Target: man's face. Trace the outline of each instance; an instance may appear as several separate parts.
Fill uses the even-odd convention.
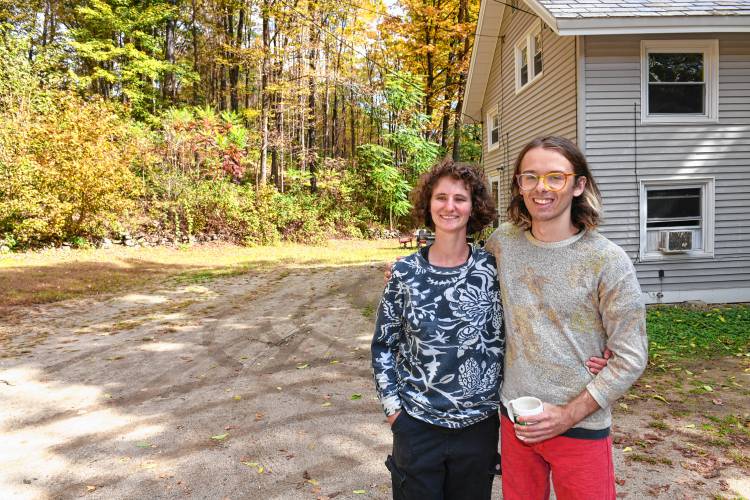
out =
[[[521,194],[532,220],[532,224],[553,222],[570,223],[571,219],[571,209],[573,198],[583,193],[586,181],[585,177],[576,178],[572,175],[566,176],[563,188],[557,191],[550,190],[540,178],[534,187],[528,190],[521,189]],[[533,174],[540,176],[554,172],[565,174],[574,174],[574,169],[570,162],[561,154],[556,151],[542,148],[535,148],[528,151],[522,159],[520,170],[520,174]],[[546,183],[552,185],[551,179]]]

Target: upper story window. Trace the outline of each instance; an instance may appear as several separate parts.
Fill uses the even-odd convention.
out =
[[[515,47],[516,89],[517,93],[543,74],[543,49],[541,27],[541,23],[537,22],[519,41]]]
[[[643,122],[662,123],[675,123],[713,121],[718,120],[718,40],[642,40],[641,45],[641,117]]]
[[[488,151],[493,150],[499,147],[500,137],[500,130],[501,126],[500,119],[500,114],[497,112],[493,112],[488,115],[487,120],[487,137]]]

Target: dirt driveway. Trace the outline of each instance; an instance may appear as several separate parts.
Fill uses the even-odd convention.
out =
[[[50,305],[14,308],[0,325],[0,337],[11,338],[0,361],[0,498],[251,498],[255,499],[390,498],[389,478],[382,462],[390,447],[390,434],[374,395],[369,366],[369,347],[375,306],[382,286],[380,264],[337,267],[287,268],[118,295],[102,300],[73,300]],[[667,427],[649,427],[660,402],[636,397],[617,416],[615,460],[621,497],[697,498],[750,496],[747,470],[721,458],[710,445],[689,447],[685,434]],[[631,460],[623,448],[643,447],[646,457],[660,446],[665,451],[653,460]]]

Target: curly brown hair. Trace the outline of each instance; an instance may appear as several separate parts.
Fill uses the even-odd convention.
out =
[[[600,192],[590,171],[585,157],[578,147],[570,140],[559,136],[547,136],[536,138],[530,142],[522,149],[517,158],[511,186],[511,199],[507,211],[510,222],[524,229],[531,229],[531,217],[525,204],[516,179],[521,170],[521,164],[525,155],[532,149],[541,148],[555,151],[567,159],[571,164],[576,178],[585,177],[586,182],[583,194],[572,199],[571,216],[573,224],[580,229],[593,229],[597,227],[601,218],[602,202]]]
[[[497,218],[497,213],[494,201],[488,189],[484,172],[472,164],[455,162],[450,159],[444,159],[421,177],[417,186],[413,192],[413,211],[414,217],[428,228],[434,231],[435,227],[431,214],[430,205],[433,189],[441,178],[448,177],[463,181],[471,194],[472,210],[467,227],[467,234],[472,234],[480,231]]]

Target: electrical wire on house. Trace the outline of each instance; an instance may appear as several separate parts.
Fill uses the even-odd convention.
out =
[[[638,174],[638,148],[637,125],[637,102],[633,101],[633,141],[634,145],[633,162],[633,167],[635,178],[635,182],[637,205],[637,214],[638,212],[637,226],[640,227],[641,219],[640,185]],[[640,251],[637,252],[633,261],[635,263],[640,263]]]
[[[515,10],[531,15],[535,17],[540,18],[536,13],[529,11],[526,10],[521,8],[516,5],[498,0],[492,0],[496,3],[504,5],[510,7]]]

